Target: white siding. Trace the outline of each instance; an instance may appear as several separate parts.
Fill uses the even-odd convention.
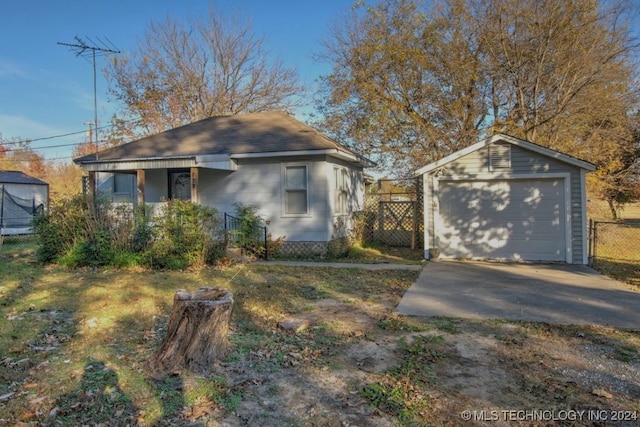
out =
[[[239,160],[237,170],[233,172],[200,169],[200,204],[216,208],[220,213],[234,214],[236,203],[256,206],[259,214],[269,222],[268,229],[274,238],[285,236],[287,241],[327,241],[331,236],[325,220],[329,213],[328,203],[329,199],[325,162],[314,159],[281,159]],[[309,216],[288,216],[284,214],[283,196],[282,166],[289,164],[307,164],[308,170]]]
[[[325,242],[332,239],[336,217],[333,208],[333,165],[347,168],[349,175],[349,213],[361,210],[364,202],[364,183],[362,170],[324,155],[312,157],[296,157],[245,159],[237,159],[237,170],[233,171],[199,168],[199,202],[203,205],[213,207],[221,214],[226,213],[233,215],[236,210],[236,204],[257,206],[260,215],[268,222],[268,229],[274,238],[284,236],[289,241]],[[308,187],[309,213],[304,215],[286,215],[284,209],[283,170],[288,165],[306,165],[308,174]],[[147,169],[145,175],[145,203],[155,205],[168,201],[168,169]],[[105,190],[113,189],[111,174],[101,174],[100,186]]]

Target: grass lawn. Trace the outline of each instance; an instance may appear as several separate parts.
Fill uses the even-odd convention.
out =
[[[577,327],[494,320],[481,322],[447,318],[421,319],[398,316],[393,310],[419,272],[250,265],[182,272],[92,270],[80,271],[42,266],[35,262],[32,248],[25,246],[0,252],[0,425],[87,425],[142,426],[196,425],[305,426],[470,425],[462,416],[464,410],[546,409],[583,409],[627,411],[632,416],[640,411],[640,334],[636,331],[597,327]],[[147,362],[164,337],[175,290],[182,288],[192,290],[202,286],[221,286],[234,292],[231,340],[233,352],[206,376],[179,372],[161,379],[152,377]],[[304,318],[311,325],[297,334],[278,329],[277,323],[288,318]],[[547,423],[506,422],[512,425],[543,425]]]

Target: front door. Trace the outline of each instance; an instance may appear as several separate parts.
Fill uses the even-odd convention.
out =
[[[177,199],[181,200],[190,201],[191,199],[191,177],[189,171],[180,171],[176,172],[170,172],[170,199]]]

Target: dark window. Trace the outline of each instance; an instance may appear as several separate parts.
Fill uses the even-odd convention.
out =
[[[191,179],[190,172],[182,171],[170,172],[170,199],[177,199],[181,200],[190,201],[191,199]]]

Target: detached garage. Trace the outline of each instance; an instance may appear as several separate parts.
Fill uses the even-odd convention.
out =
[[[585,172],[596,170],[592,164],[514,137],[498,134],[419,169],[415,174],[423,178],[424,198],[424,226],[425,257],[484,259],[515,261],[561,262],[580,264],[587,264],[587,249]]]

